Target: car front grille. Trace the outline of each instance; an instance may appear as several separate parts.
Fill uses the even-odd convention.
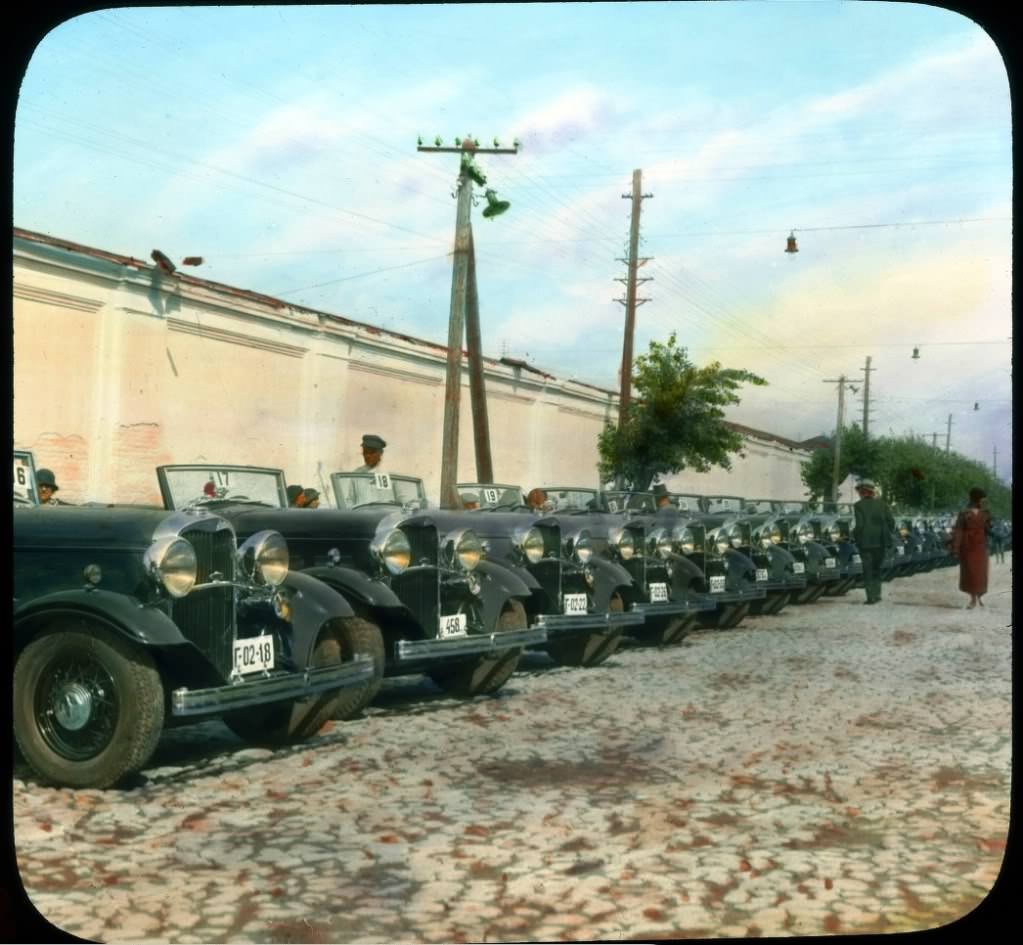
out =
[[[539,583],[550,600],[557,604],[561,590],[561,577],[562,571],[560,558],[545,558],[536,564],[529,566],[529,570]]]
[[[438,565],[439,552],[437,530],[433,525],[415,525],[403,524],[402,529],[409,541],[411,550],[411,560],[414,565]]]
[[[194,590],[184,598],[173,600],[171,616],[183,635],[199,649],[225,679],[229,677],[233,668],[234,624],[235,620],[234,587],[228,586]],[[224,528],[213,531],[198,526],[181,534],[192,545],[197,561],[196,585],[208,583],[212,574],[218,573],[223,581],[232,582],[235,575],[235,539],[231,530]]]

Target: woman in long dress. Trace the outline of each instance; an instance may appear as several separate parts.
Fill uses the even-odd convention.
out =
[[[958,514],[951,549],[960,561],[959,589],[971,596],[966,609],[972,609],[978,605],[983,606],[982,597],[987,591],[989,558],[987,538],[992,522],[990,513],[982,504],[987,494],[977,486],[969,490],[969,505]]]

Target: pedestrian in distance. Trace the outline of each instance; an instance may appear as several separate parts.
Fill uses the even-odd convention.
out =
[[[68,504],[57,498],[55,493],[60,490],[53,472],[47,468],[41,468],[36,471],[36,484],[40,502],[41,505],[64,505]]]
[[[674,505],[666,487],[663,483],[658,483],[653,486],[652,491],[656,505],[656,510],[659,511],[663,509],[669,510],[674,508]]]
[[[314,509],[319,507],[320,499],[320,493],[316,490],[312,488],[305,488],[296,500],[296,507],[310,509]]]
[[[984,507],[985,491],[977,486],[969,490],[969,503],[957,516],[952,542],[952,552],[960,561],[959,589],[970,596],[966,609],[974,609],[977,605],[984,607],[982,597],[987,592],[989,559],[987,537],[991,524],[991,513]]]
[[[861,557],[867,604],[875,604],[881,601],[881,570],[886,550],[893,546],[894,518],[886,503],[876,496],[876,486],[870,479],[863,479],[855,486],[860,499],[854,506],[854,520],[853,539],[858,548]]]
[[[299,499],[303,492],[303,486],[296,484],[292,484],[287,487],[287,499],[289,507],[296,507]]]
[[[382,462],[383,452],[387,444],[382,438],[374,434],[366,434],[362,436],[361,447],[364,463],[353,472],[382,472]]]
[[[541,488],[537,487],[530,490],[526,497],[527,505],[534,511],[538,513],[545,511],[548,498],[546,492]]]

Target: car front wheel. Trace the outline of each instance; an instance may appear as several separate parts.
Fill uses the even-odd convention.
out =
[[[490,656],[484,656],[472,661],[436,669],[429,673],[430,678],[441,688],[453,695],[469,697],[494,693],[506,683],[517,667],[522,654],[522,648],[518,647]],[[524,606],[519,601],[510,600],[499,617],[497,632],[525,629],[527,625],[527,618]]]
[[[29,643],[18,657],[14,673],[14,733],[24,759],[47,783],[76,788],[108,788],[144,765],[156,748],[164,723],[164,689],[151,654],[106,627],[79,622],[49,630]]]

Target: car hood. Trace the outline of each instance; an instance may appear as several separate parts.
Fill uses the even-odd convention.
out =
[[[90,548],[94,549],[132,547],[144,548],[149,545],[158,526],[170,517],[181,514],[155,508],[120,506],[57,506],[51,507],[16,508],[14,516],[14,549],[35,547]]]

